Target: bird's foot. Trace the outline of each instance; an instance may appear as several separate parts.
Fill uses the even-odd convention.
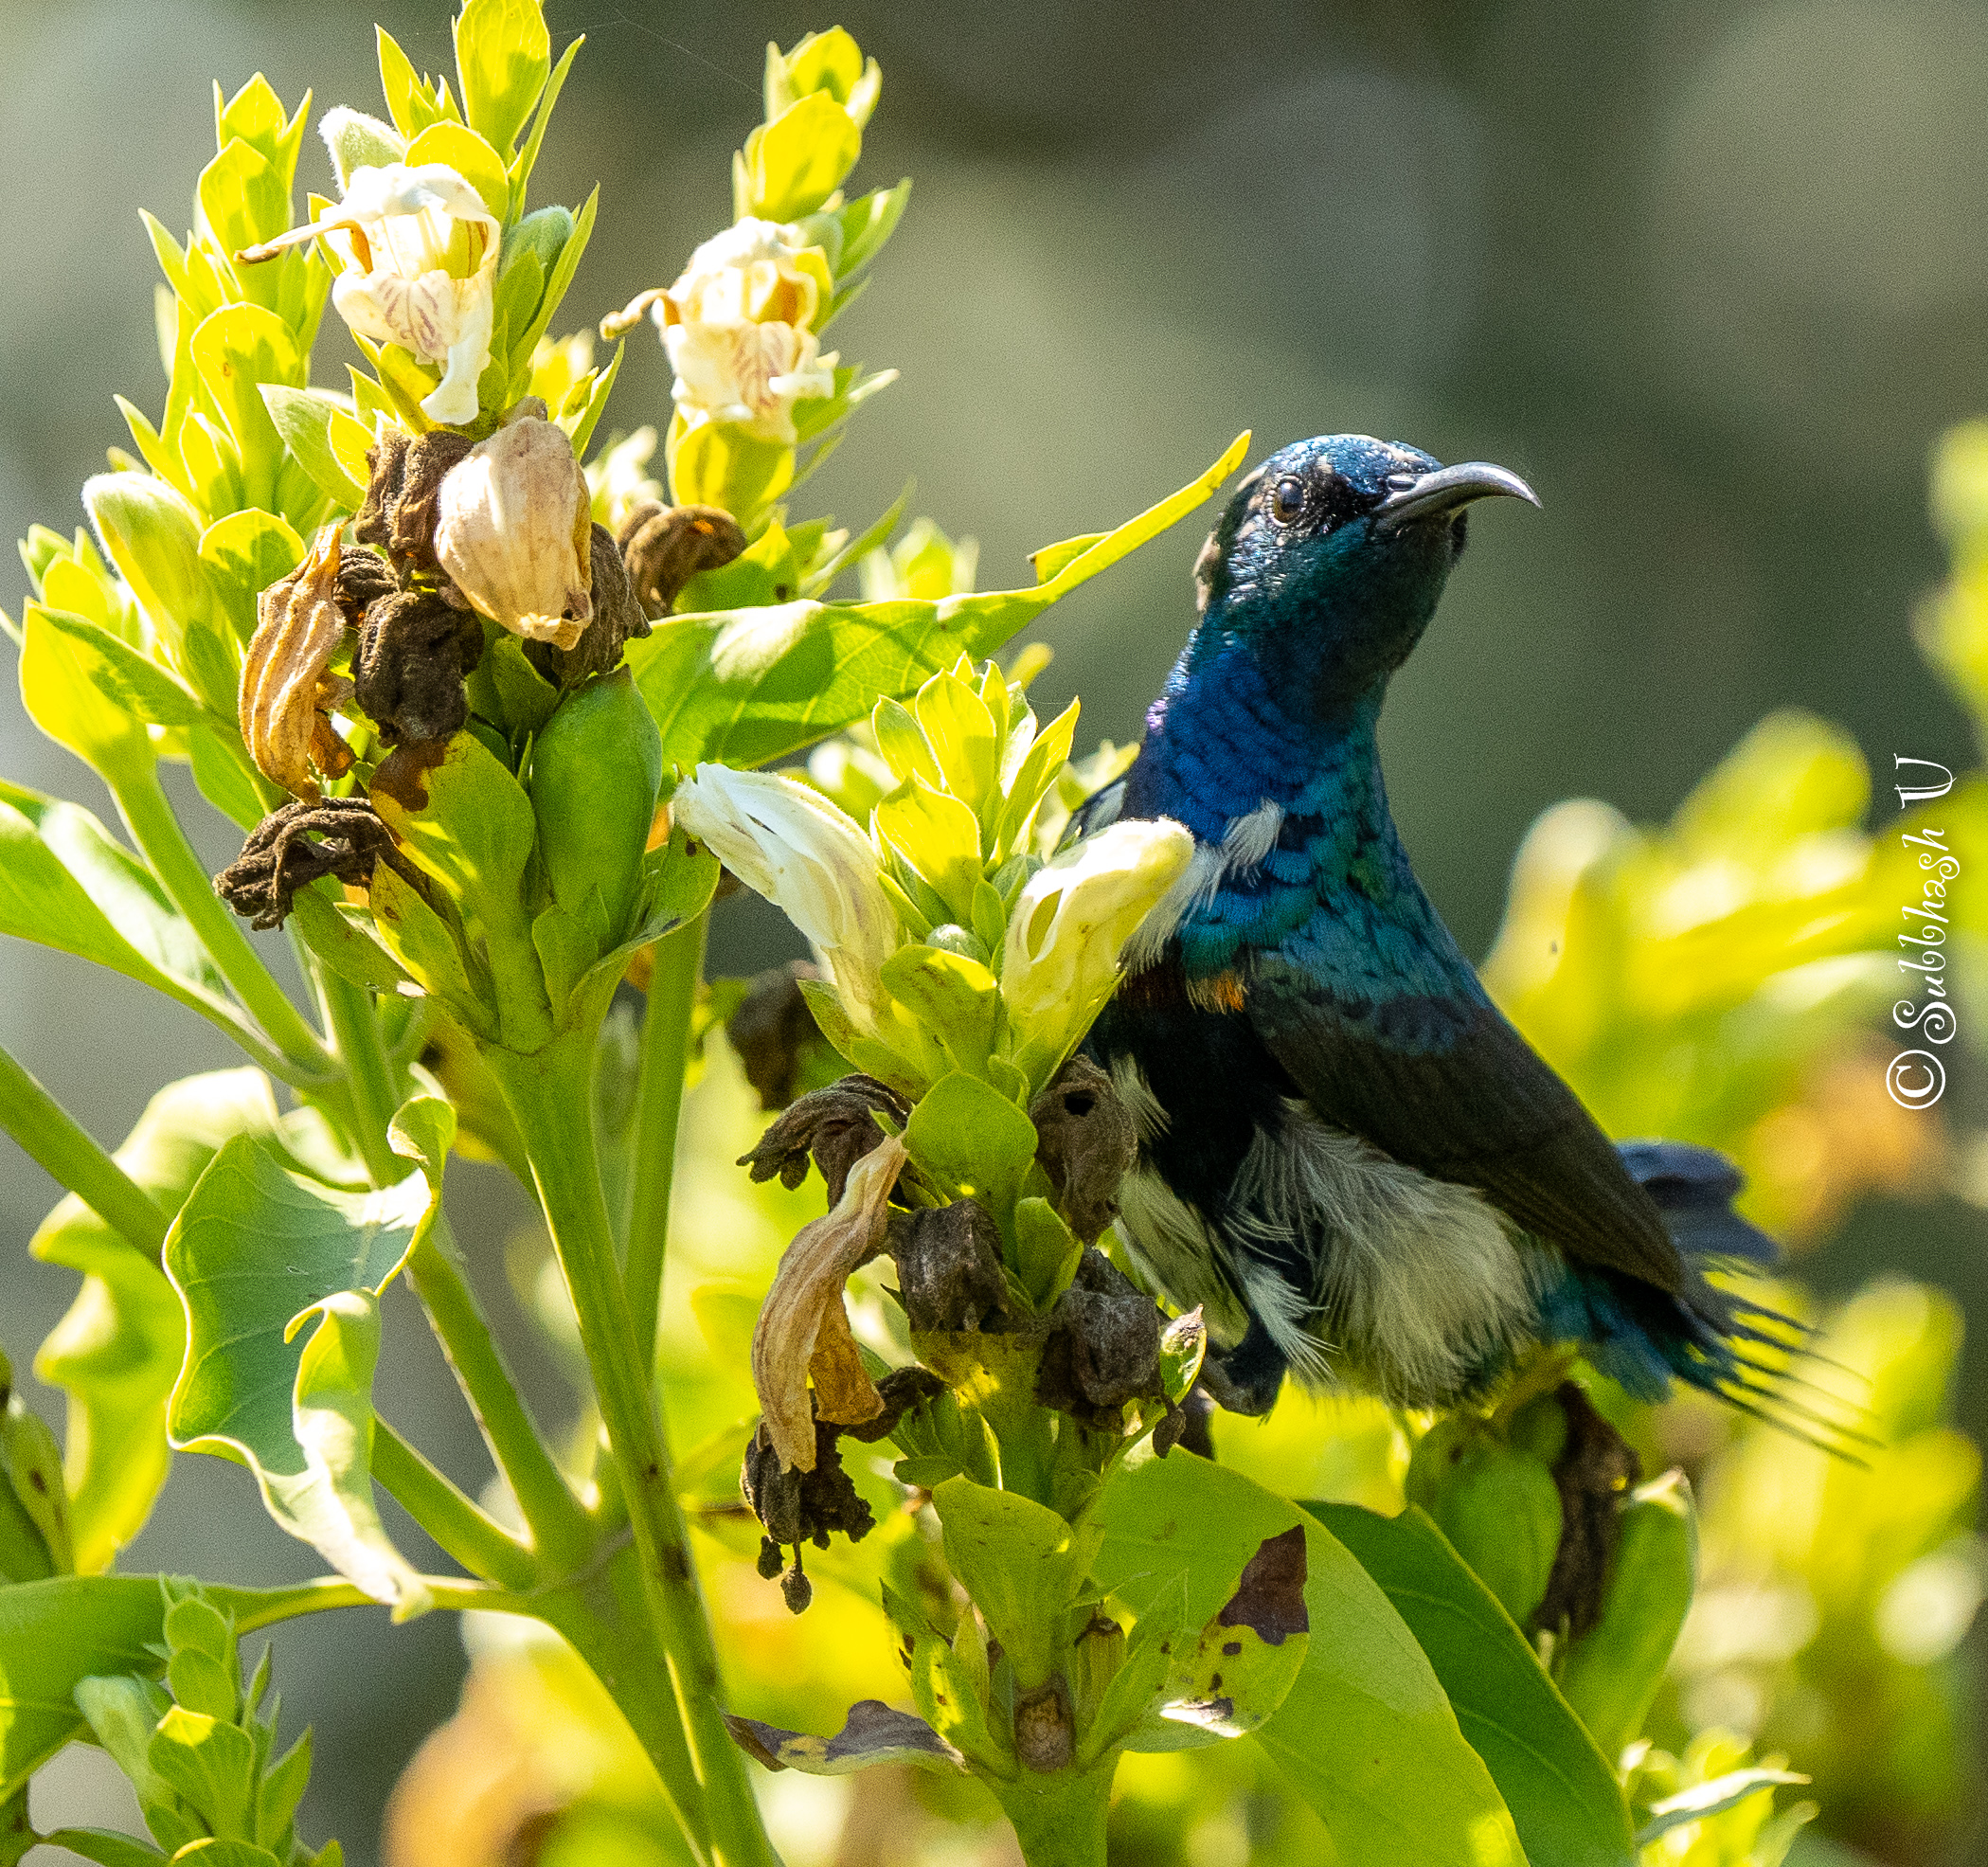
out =
[[[1211,1396],[1225,1410],[1260,1418],[1269,1413],[1277,1401],[1286,1371],[1286,1358],[1260,1321],[1253,1319],[1247,1333],[1232,1349],[1207,1355],[1198,1379]]]

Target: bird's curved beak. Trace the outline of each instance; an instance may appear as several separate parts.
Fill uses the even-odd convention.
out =
[[[1518,497],[1538,508],[1542,503],[1528,484],[1514,473],[1492,462],[1471,461],[1437,469],[1419,477],[1412,485],[1392,494],[1373,510],[1375,529],[1388,532],[1409,521],[1449,512],[1482,497],[1500,495]]]

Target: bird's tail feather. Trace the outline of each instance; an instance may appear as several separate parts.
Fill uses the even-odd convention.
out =
[[[1655,1399],[1674,1378],[1719,1396],[1744,1412],[1853,1462],[1874,1442],[1867,1427],[1868,1409],[1842,1391],[1856,1378],[1815,1355],[1811,1326],[1770,1308],[1708,1274],[1769,1270],[1781,1257],[1776,1242],[1729,1208],[1745,1180],[1736,1166],[1713,1150],[1682,1143],[1645,1141],[1621,1144],[1619,1151],[1630,1173],[1653,1197],[1692,1274],[1684,1291],[1675,1296],[1604,1270],[1584,1269],[1549,1306],[1567,1311],[1565,1334],[1583,1339],[1594,1363],[1633,1393]]]

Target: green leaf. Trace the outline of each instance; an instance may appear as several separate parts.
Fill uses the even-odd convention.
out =
[[[129,870],[111,856],[99,867],[84,865],[102,850],[91,847],[88,830],[76,836],[81,849],[53,847],[15,800],[25,794],[10,786],[0,788],[0,932],[27,939],[117,971],[170,996],[230,1029],[239,1021],[231,1008],[197,978],[163,969],[149,954],[166,948],[179,953],[178,934],[153,881],[128,856]],[[80,807],[51,803],[46,816],[71,812],[87,818]],[[74,823],[62,817],[59,829],[72,832]],[[89,819],[104,845],[111,840]]]
[[[1639,1849],[1645,1848],[1672,1829],[1725,1813],[1767,1787],[1806,1785],[1812,1780],[1806,1775],[1770,1768],[1749,1766],[1691,1786],[1650,1806],[1650,1820],[1635,1832],[1634,1844]]]
[[[1038,1310],[1047,1311],[1072,1280],[1084,1248],[1047,1198],[1021,1198],[1015,1209],[1016,1271]]]
[[[508,1046],[529,1054],[550,1036],[550,1016],[542,974],[524,909],[521,886],[536,839],[536,820],[530,799],[518,781],[475,734],[465,731],[451,740],[441,763],[422,768],[418,781],[428,802],[413,811],[377,784],[370,793],[376,808],[412,861],[437,880],[461,910],[472,936],[480,936],[488,956],[503,1035]]]
[[[348,982],[376,993],[394,992],[410,976],[373,932],[371,915],[360,910],[349,915],[320,884],[297,891],[293,899],[293,916],[303,940],[328,967]]]
[[[265,383],[302,387],[307,367],[293,332],[278,314],[259,305],[233,304],[212,314],[197,326],[189,342],[194,365],[226,424],[240,457],[242,476],[242,506],[270,510],[276,505],[276,482],[284,446],[260,391]]]
[[[1248,440],[1244,435],[1195,482],[1097,541],[1033,589],[960,595],[931,601],[902,600],[847,605],[802,601],[768,608],[673,617],[659,623],[647,639],[628,644],[627,660],[661,730],[666,766],[715,760],[743,768],[783,757],[868,715],[879,695],[905,698],[965,652],[976,657],[992,653],[1053,602],[1161,531],[1210,496],[1241,459]]]
[[[1305,1604],[1312,1634],[1304,1664],[1278,1714],[1254,1735],[1326,1823],[1341,1858],[1350,1861],[1415,1861],[1418,1867],[1523,1867],[1525,1857],[1489,1771],[1464,1739],[1436,1675],[1406,1624],[1361,1565],[1317,1521],[1238,1473],[1177,1450],[1115,1476],[1093,1510],[1103,1537],[1092,1572],[1101,1587],[1142,1613],[1179,1577],[1187,1587],[1186,1626],[1204,1626],[1233,1593],[1244,1567],[1264,1539],[1304,1523],[1306,1553]]]
[[[957,1070],[940,1078],[912,1111],[904,1138],[918,1165],[941,1185],[974,1196],[1005,1227],[1019,1196],[1021,1185],[1034,1160],[1037,1140],[1033,1124],[1018,1107],[986,1082]]]
[[[377,1192],[346,1193],[295,1171],[281,1148],[265,1137],[243,1135],[225,1142],[196,1185],[167,1240],[164,1265],[187,1310],[188,1358],[169,1402],[169,1425],[175,1446],[241,1457],[252,1465],[272,1517],[402,1619],[430,1605],[425,1587],[388,1541],[373,1506],[368,1466],[371,1432],[370,1382],[378,1347],[377,1294],[396,1273],[436,1209],[435,1197],[423,1174]],[[313,1317],[321,1319],[307,1343],[296,1339]]]
[[[403,137],[412,138],[442,117],[423,75],[417,72],[400,46],[383,27],[376,27],[376,41],[384,95],[395,125]]]
[[[535,166],[551,114],[575,58],[584,40],[583,35],[570,42],[554,68],[541,95],[525,149],[515,157],[510,171],[510,213],[513,218],[522,211],[530,175]]]
[[[1101,1532],[1094,1525],[1073,1526],[1056,1512],[1016,1493],[997,1490],[960,1475],[944,1481],[933,1491],[933,1502],[942,1525],[947,1564],[984,1616],[990,1631],[1013,1664],[1017,1683],[1024,1691],[1042,1684],[1052,1668],[1063,1615],[1082,1598]]]
[[[161,1851],[122,1832],[92,1828],[62,1828],[44,1837],[46,1845],[63,1848],[101,1867],[150,1867],[168,1858]]]
[[[224,709],[233,705],[232,689],[217,693],[199,676],[192,638],[211,620],[212,594],[200,558],[201,516],[190,502],[163,481],[147,475],[124,472],[96,476],[84,483],[83,501],[97,532],[175,664],[210,703]]]
[[[1388,1594],[1427,1655],[1449,1697],[1463,1733],[1493,1773],[1532,1867],[1584,1867],[1634,1860],[1629,1814],[1614,1772],[1540,1665],[1531,1646],[1484,1584],[1472,1572],[1420,1506],[1388,1519],[1351,1504],[1310,1503],[1303,1507],[1329,1528]]]
[[[861,130],[830,92],[815,92],[799,100],[749,136],[743,155],[750,213],[778,223],[797,220],[821,206],[852,169],[861,152]]]
[[[286,230],[290,220],[290,191],[288,180],[264,153],[242,139],[228,141],[202,172],[195,188],[200,219],[221,250],[229,257]],[[259,282],[248,277],[241,281],[247,295],[260,298]]]
[[[735,1742],[769,1769],[793,1768],[813,1775],[841,1775],[876,1765],[908,1763],[951,1770],[960,1768],[960,1757],[923,1720],[909,1714],[893,1711],[878,1700],[862,1700],[851,1707],[842,1731],[830,1738],[784,1730],[760,1721],[725,1714],[725,1721]]]
[[[970,803],[959,797],[929,787],[921,778],[916,777],[875,806],[875,821],[878,836],[944,901],[954,924],[971,925],[975,894],[982,876],[979,826]]]
[[[353,171],[362,167],[385,167],[404,160],[405,138],[391,126],[371,116],[348,108],[327,112],[320,126],[341,190],[349,188]]]
[[[373,440],[367,426],[321,392],[268,383],[260,389],[266,410],[289,451],[337,508],[354,512],[365,500],[364,460]]]
[[[252,1835],[256,1775],[255,1743],[249,1732],[232,1723],[176,1704],[168,1710],[152,1737],[147,1759],[155,1774],[224,1840],[241,1841]],[[204,1850],[198,1858],[212,1859]]]
[[[968,1073],[985,1069],[996,1037],[1001,1008],[997,982],[989,968],[970,957],[915,942],[900,949],[883,966],[879,975],[887,991],[920,1021],[958,1068]]]
[[[293,571],[304,557],[304,542],[288,521],[268,512],[251,508],[226,515],[203,532],[199,550],[224,616],[238,637],[245,646],[259,624],[259,596],[270,585]]]
[[[113,837],[99,820],[81,806],[0,781],[0,805],[24,818],[48,853],[121,939],[152,967],[217,998],[224,989],[223,979],[190,924],[186,921],[147,865]],[[0,905],[0,928],[75,952],[82,950],[50,936],[60,930],[55,923],[37,929],[18,923]],[[0,866],[20,871],[0,878],[0,904],[9,879],[31,886],[41,870],[24,851]],[[54,907],[46,896],[29,894]],[[130,970],[114,960],[99,960]],[[81,957],[99,958],[94,950]]]
[[[188,745],[195,784],[207,803],[244,832],[251,831],[283,796],[272,783],[255,771],[237,728],[212,719],[188,730]]]
[[[143,1526],[170,1467],[165,1404],[185,1355],[185,1322],[178,1300],[158,1266],[116,1234],[93,1210],[70,1194],[58,1204],[29,1241],[34,1257],[82,1273],[83,1283],[68,1312],[44,1341],[34,1362],[37,1377],[69,1395],[64,1471],[77,1568],[84,1574],[102,1571]],[[256,1069],[245,1068],[192,1076],[159,1089],[113,1158],[168,1213],[177,1211],[223,1142],[238,1133],[278,1134],[279,1120],[268,1079]]]
[[[59,627],[39,604],[27,604],[24,613],[24,640],[20,657],[22,701],[30,717],[43,731],[109,780],[134,777],[150,769],[157,757],[142,722],[96,684],[104,662],[92,644]]]
[[[202,700],[174,677],[100,624],[66,611],[33,605],[28,613],[42,617],[50,629],[69,638],[69,656],[80,673],[100,696],[140,722],[166,727],[186,727],[204,721],[209,716]]]
[[[369,889],[369,905],[377,931],[395,960],[424,990],[447,1005],[473,1033],[488,1041],[497,1035],[496,1019],[486,992],[472,982],[454,932],[416,888],[401,879],[387,865],[377,869]]]
[[[0,1588],[0,1800],[10,1794],[39,1768],[86,1727],[73,1696],[78,1683],[93,1675],[158,1674],[164,1658],[152,1649],[160,1637],[164,1605],[154,1577],[69,1576]]]
[[[550,68],[549,37],[538,0],[469,0],[454,23],[455,48],[464,110],[470,125],[499,152],[510,152],[547,80]],[[506,195],[492,203],[493,211],[503,218]]]

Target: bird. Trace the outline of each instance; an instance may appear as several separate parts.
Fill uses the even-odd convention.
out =
[[[1612,1142],[1568,1086],[1499,1012],[1416,876],[1388,808],[1376,728],[1390,679],[1418,644],[1465,546],[1469,508],[1494,496],[1541,503],[1517,474],[1481,460],[1445,466],[1414,447],[1337,434],[1282,447],[1240,483],[1194,565],[1198,621],[1147,719],[1136,761],[1075,813],[1072,837],[1123,820],[1173,818],[1193,833],[1189,865],[1123,952],[1123,980],[1086,1041],[1134,1122],[1137,1156],[1119,1191],[1119,1231],[1137,1270],[1182,1310],[1200,1306],[1209,1336],[1202,1383],[1231,1412],[1266,1414],[1289,1373],[1310,1389],[1370,1391],[1396,1408],[1447,1409],[1484,1399],[1537,1344],[1569,1343],[1637,1399],[1660,1398],[1677,1379],[1762,1411],[1785,1363],[1762,1353],[1794,1326],[1710,1280],[1713,1269],[1771,1264],[1775,1244],[1729,1208],[1742,1176],[1713,1150],[1671,1141]]]

